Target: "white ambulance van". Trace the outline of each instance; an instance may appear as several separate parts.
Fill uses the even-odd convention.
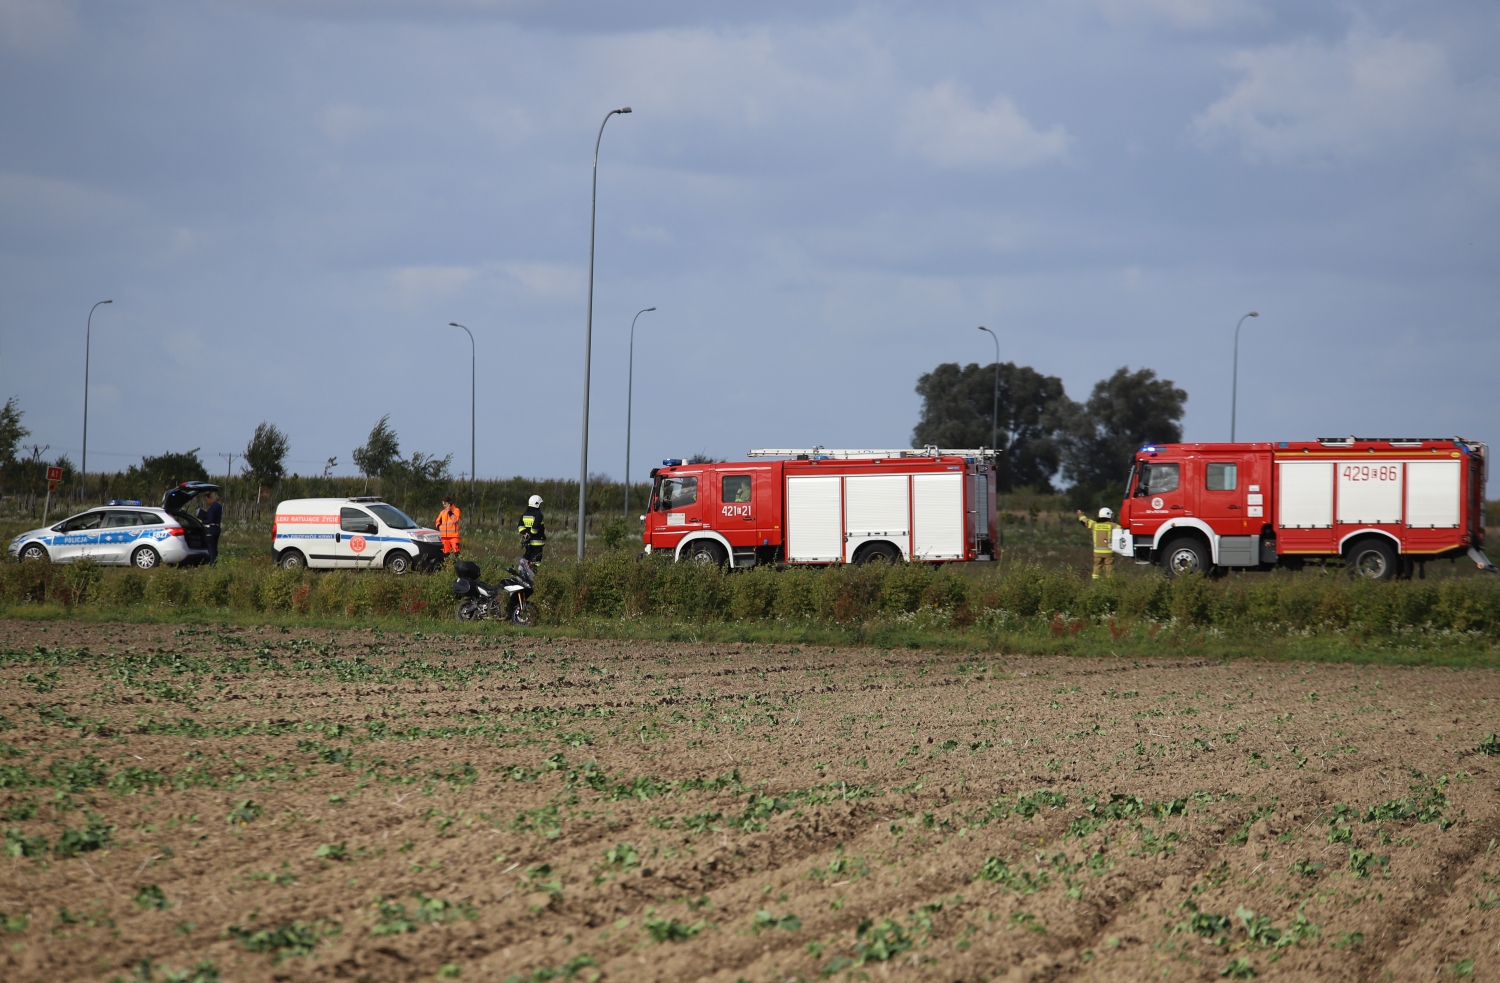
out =
[[[287,500],[278,504],[272,532],[274,563],[281,568],[350,569],[384,568],[399,576],[413,569],[430,569],[442,561],[441,538],[436,531],[422,526],[397,508],[374,497]]]

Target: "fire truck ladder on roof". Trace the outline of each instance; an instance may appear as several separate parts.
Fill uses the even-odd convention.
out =
[[[907,448],[899,449],[833,449],[817,446],[810,448],[771,448],[753,449],[748,452],[748,457],[783,457],[808,460],[825,459],[872,459],[931,458],[946,456],[987,459],[994,459],[996,452],[988,448],[968,449],[949,449],[928,445],[918,449]]]

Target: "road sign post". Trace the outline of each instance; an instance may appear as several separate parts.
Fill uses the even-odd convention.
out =
[[[50,499],[52,491],[61,480],[63,476],[62,468],[55,466],[48,466],[46,470],[47,486],[47,494],[44,508],[43,523],[45,526],[50,510]]]

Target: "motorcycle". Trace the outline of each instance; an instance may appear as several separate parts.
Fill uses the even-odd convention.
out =
[[[456,609],[457,620],[461,622],[484,620],[508,620],[517,625],[530,627],[536,623],[535,609],[530,600],[535,590],[535,570],[525,559],[520,559],[518,568],[508,568],[511,575],[495,585],[484,584],[479,580],[480,570],[478,564],[468,561],[460,561],[453,566],[457,577],[453,586],[453,592],[459,599]]]

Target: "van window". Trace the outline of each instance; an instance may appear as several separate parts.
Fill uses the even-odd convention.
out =
[[[660,511],[668,511],[695,504],[698,496],[698,478],[694,476],[672,476],[662,478],[658,506]]]
[[[1137,496],[1158,495],[1178,490],[1180,482],[1180,463],[1156,463],[1142,464],[1140,483],[1136,492]]]
[[[382,503],[370,505],[370,511],[383,520],[388,527],[398,530],[414,529],[419,528],[418,524],[403,512],[387,504]]]
[[[751,487],[752,478],[748,475],[729,475],[723,477],[721,503],[751,503]]]
[[[1206,489],[1212,491],[1232,491],[1237,489],[1237,463],[1208,463],[1206,469]]]
[[[360,534],[374,534],[379,530],[372,517],[359,509],[345,507],[340,509],[340,530],[346,532]]]

